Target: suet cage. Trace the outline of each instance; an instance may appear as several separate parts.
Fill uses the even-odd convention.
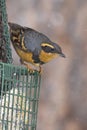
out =
[[[8,29],[6,7],[6,1],[4,0],[0,0],[0,130],[36,130],[37,121],[38,105],[40,90],[40,82],[41,78],[40,74],[36,71],[32,73],[29,73],[29,72],[25,67],[21,66],[17,66],[12,64],[12,55],[10,45],[10,38]]]

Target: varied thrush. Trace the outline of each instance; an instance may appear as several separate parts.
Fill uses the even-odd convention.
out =
[[[20,58],[21,63],[22,63],[28,67],[30,69],[28,62],[29,63],[30,63],[36,66],[39,66],[39,71],[41,71],[41,65],[42,65],[48,62],[59,55],[60,56],[65,57],[65,56],[62,52],[61,47],[57,44],[51,41],[48,37],[41,33],[33,29],[26,27],[24,27],[14,23],[8,23],[8,24],[10,28],[10,35],[12,44]]]

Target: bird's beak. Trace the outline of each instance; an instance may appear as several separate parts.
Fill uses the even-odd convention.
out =
[[[66,58],[65,54],[61,53],[60,56]]]

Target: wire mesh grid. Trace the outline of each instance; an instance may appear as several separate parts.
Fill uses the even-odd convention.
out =
[[[22,67],[20,67],[4,63],[0,63],[0,130],[36,130],[37,119],[38,105],[39,96],[40,90],[40,76],[37,71],[33,73],[29,74],[29,73],[26,68]]]
[[[0,57],[1,60],[7,63],[12,63],[12,55],[10,45],[10,35],[8,29],[9,31],[8,26],[8,22],[6,8],[6,0],[0,0],[0,34],[1,32],[0,41],[0,47],[1,51],[0,49],[0,55],[3,57]],[[2,54],[3,53],[5,54]]]

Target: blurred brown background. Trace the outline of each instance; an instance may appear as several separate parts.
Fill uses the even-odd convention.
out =
[[[87,130],[87,71],[87,42],[86,44],[87,38],[87,0],[46,0],[48,1],[42,0],[7,0],[7,5],[8,19],[10,22],[14,22],[24,26],[27,26],[35,29],[45,34],[53,41],[57,43],[62,47],[63,51],[66,55],[66,59],[60,58],[54,59],[53,61],[43,66],[44,70],[42,76],[41,89],[39,106],[37,130]],[[19,64],[18,62],[18,58],[14,51],[13,52],[14,64]]]

